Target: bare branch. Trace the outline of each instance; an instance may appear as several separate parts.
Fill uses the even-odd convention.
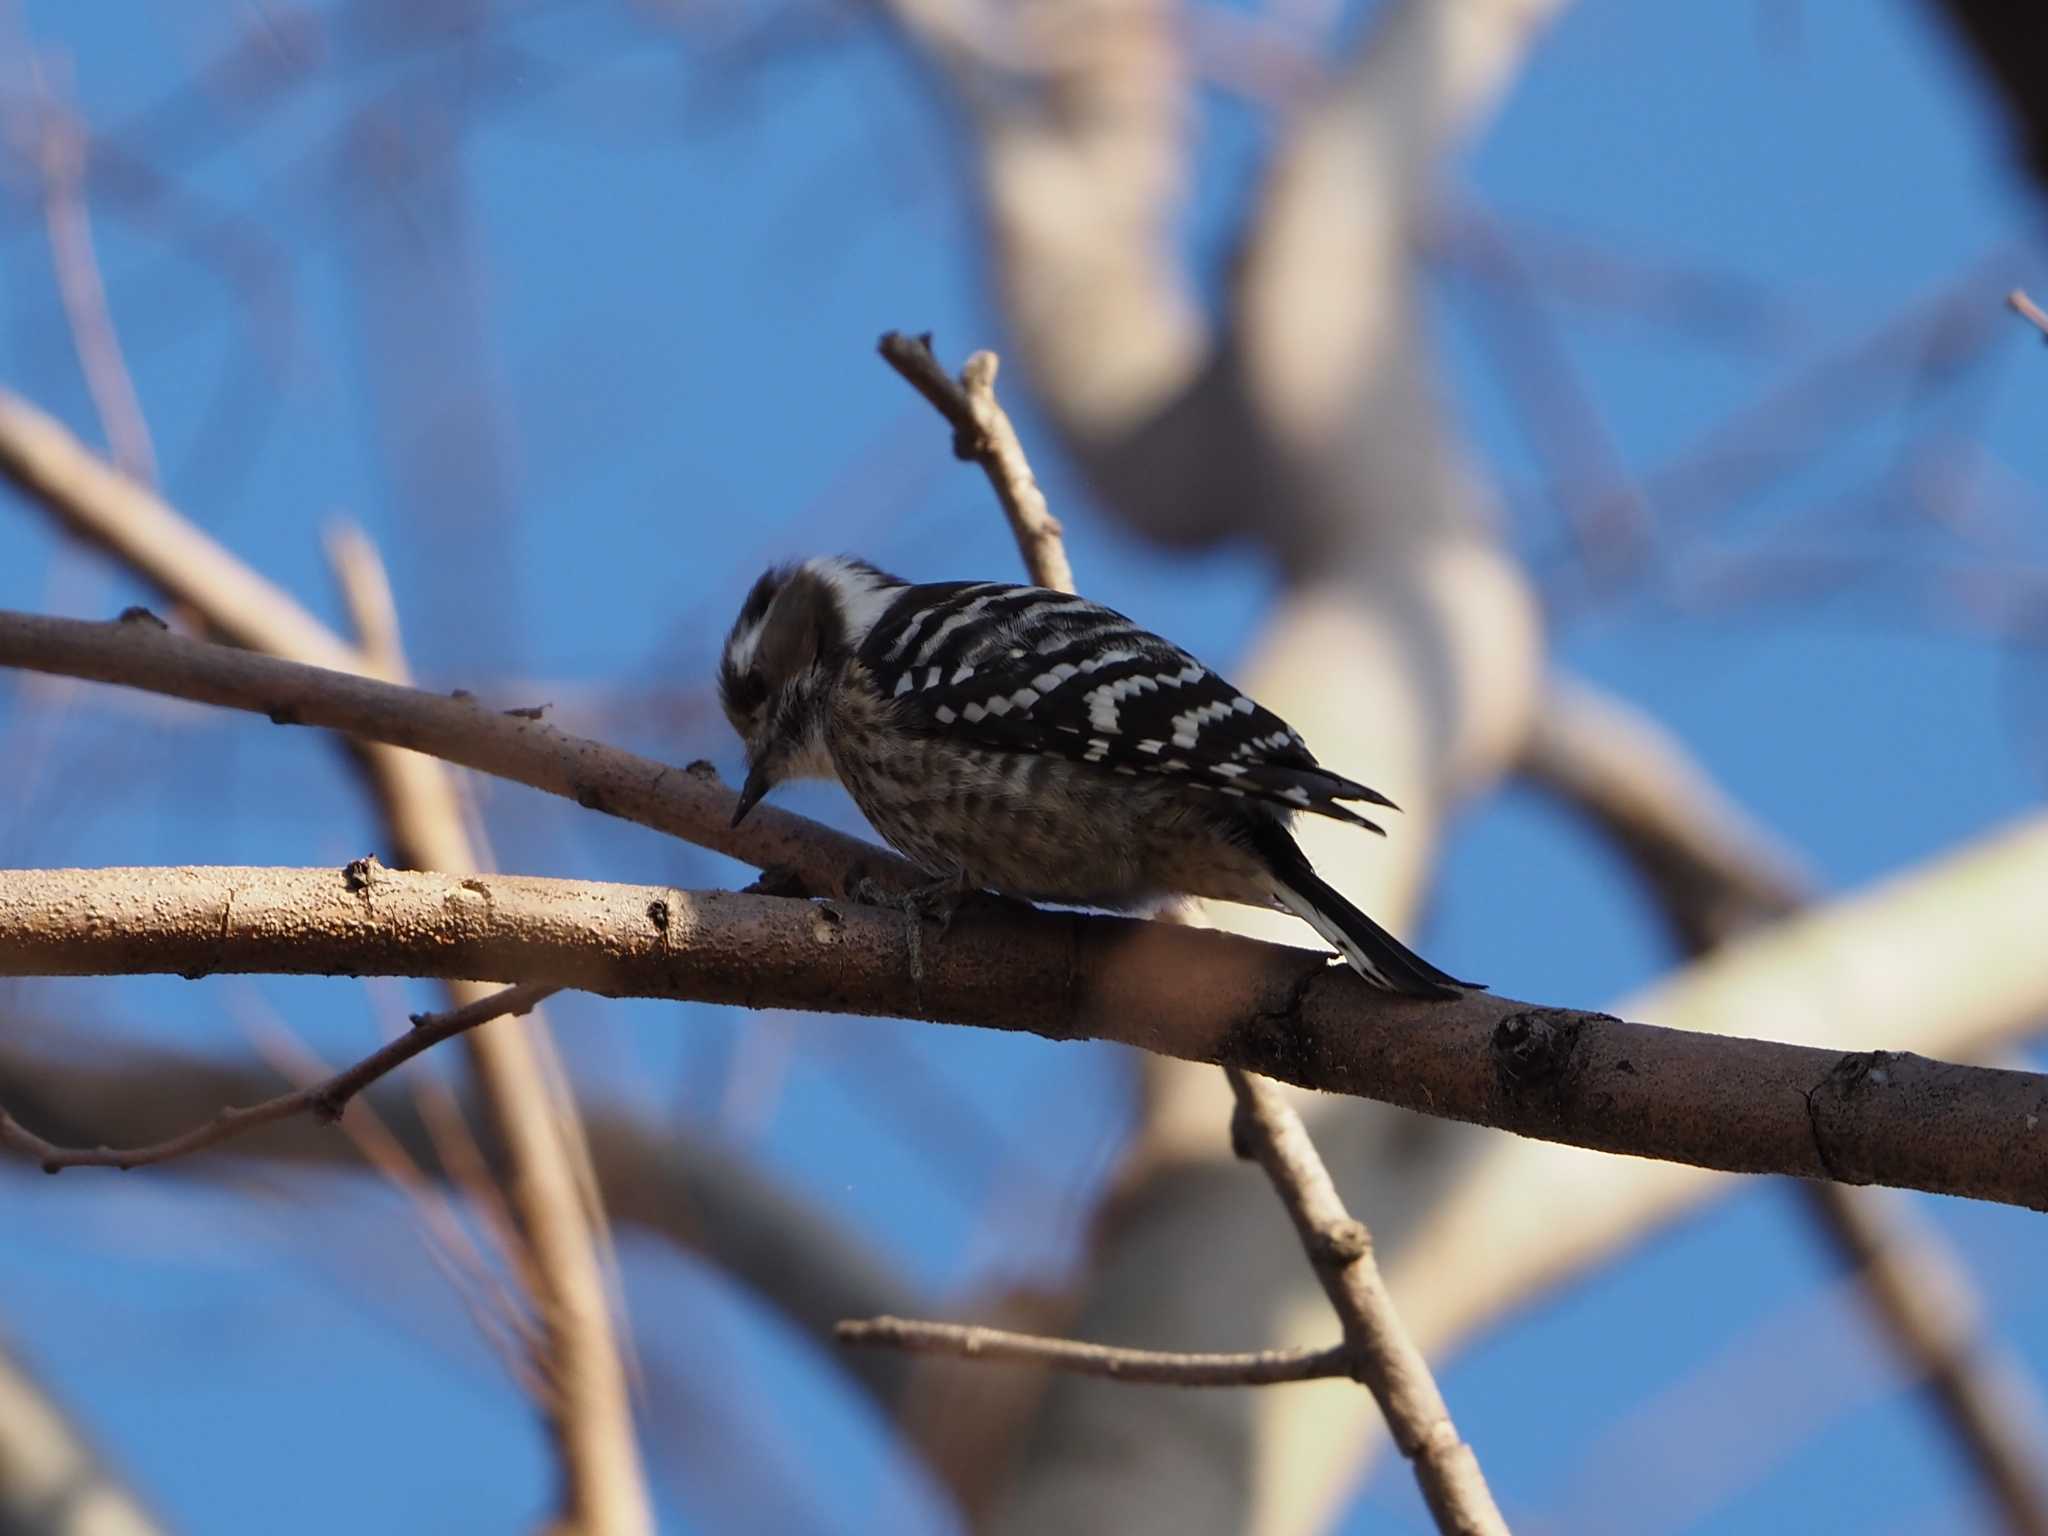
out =
[[[1192,1387],[1260,1386],[1354,1375],[1352,1350],[1344,1344],[1317,1350],[1277,1350],[1234,1353],[1189,1353],[1126,1348],[1021,1333],[981,1326],[884,1317],[838,1323],[834,1336],[848,1345],[876,1346],[983,1361],[1025,1363],[1131,1383]]]
[[[310,1086],[250,1106],[225,1108],[205,1123],[178,1135],[137,1148],[65,1148],[31,1133],[0,1107],[0,1143],[36,1161],[47,1174],[82,1166],[104,1166],[125,1170],[171,1161],[214,1146],[259,1127],[305,1113],[329,1122],[338,1121],[354,1097],[370,1084],[438,1043],[495,1018],[526,1013],[558,989],[542,984],[512,985],[460,1008],[413,1017],[413,1029],[348,1068]]]
[[[359,668],[360,656],[280,588],[252,570],[153,494],[94,455],[56,420],[20,398],[0,391],[0,473],[45,509],[66,532],[104,550],[165,594],[172,603],[199,613],[210,630],[237,645],[338,670]]]
[[[999,361],[995,352],[979,351],[969,357],[957,382],[949,378],[933,353],[929,337],[913,338],[891,331],[879,343],[880,354],[953,425],[955,456],[978,463],[988,477],[1020,549],[1030,580],[1036,585],[1070,593],[1076,589],[1064,547],[1062,526],[1050,511],[1017,434],[994,394]]]
[[[1164,924],[1062,913],[969,912],[912,967],[913,936],[900,916],[884,909],[743,895],[518,877],[462,877],[350,867],[350,871],[175,869],[0,871],[0,974],[248,973],[457,975],[575,987],[602,993],[859,1013],[1031,1031],[1053,1039],[1105,1039],[1569,1144],[1714,1168],[1895,1185],[2030,1206],[2048,1205],[2048,1080],[2035,1074],[1942,1062],[1898,1052],[1842,1052],[1667,1029],[1483,994],[1429,1003],[1378,992],[1318,954]],[[2035,820],[1920,877],[1925,900],[1973,888],[1989,943],[2021,944],[1990,904],[2016,877],[2036,889],[2048,854],[2048,819]],[[1853,903],[1800,922],[1818,933],[1870,916]]]
[[[357,524],[340,521],[327,529],[325,541],[328,559],[352,626],[357,649],[368,666],[369,674],[393,682],[411,682],[401,634],[396,602],[386,567],[374,544]]]
[[[146,483],[157,480],[158,468],[150,431],[115,327],[97,253],[86,193],[87,131],[49,81],[44,61],[31,60],[34,89],[33,114],[34,158],[42,180],[44,217],[58,291],[81,369],[115,461],[132,477]]]
[[[1376,1264],[1367,1227],[1349,1215],[1300,1118],[1273,1084],[1232,1068],[1229,1075],[1241,1109],[1232,1137],[1242,1153],[1257,1160],[1273,1182],[1308,1253],[1354,1354],[1357,1377],[1371,1389],[1398,1447],[1410,1464],[1440,1531],[1467,1536],[1506,1536],[1507,1529],[1471,1448],[1460,1438],[1429,1367],[1401,1320]]]
[[[1190,979],[1168,971],[1169,985],[1151,984],[1136,1001],[1152,1028],[1108,1020],[1099,1035],[1201,1060],[1227,1061],[1291,1080],[1556,1140],[1742,1171],[1779,1171],[1976,1193],[1930,1168],[1914,1168],[1915,1146],[1857,1143],[1855,1151],[1825,1124],[1838,1098],[1870,1107],[1869,1088],[1894,1089],[1914,1074],[1908,1063],[1749,1042],[1705,1041],[1689,1033],[1613,1025],[1596,1016],[1529,1010],[1486,996],[1426,1010],[1432,1023],[1425,1039],[1383,1038],[1371,1049],[1338,1033],[1317,1037],[1319,1050],[1337,1041],[1336,1059],[1307,1066],[1290,1055],[1289,1027],[1314,1020],[1319,998],[1341,996],[1347,977],[1321,977],[1297,1003],[1280,994],[1277,1016],[1262,1027],[1256,990],[1187,996]],[[2041,946],[2032,943],[2025,922],[2048,839],[2048,826],[2036,820],[1865,898],[1777,928],[1757,944],[1759,962],[1808,946],[1852,945],[1858,954],[1901,964],[1911,955],[1916,987],[1938,974],[1947,980],[1917,995],[1944,997],[1949,1020],[2006,1019],[2015,1010],[2037,1010],[2048,989]],[[418,722],[431,719],[462,759],[484,767],[484,753],[461,741],[464,706],[430,695],[246,656],[170,636],[146,624],[106,625],[0,615],[0,662],[95,659],[96,667],[53,667],[86,676],[121,676],[123,662],[156,667],[162,678],[125,678],[200,698],[222,691],[222,659],[292,682],[308,711],[372,695],[381,710],[361,719],[400,740],[429,745]],[[516,748],[508,756],[530,768],[539,756],[558,774],[564,745],[572,761],[578,744],[561,737],[548,753],[530,754],[518,743],[550,728],[470,711],[471,730]],[[509,955],[489,976],[622,991],[602,964],[581,963],[572,973],[551,972],[537,958]],[[861,978],[878,982],[876,994],[837,1002],[907,1017],[936,1017],[890,967]],[[1960,1151],[1962,1167],[1987,1174],[1990,1188],[2010,1178],[2014,1169],[1985,1170],[1991,1150],[2024,1135],[2023,1113],[1978,1126],[1990,1139]],[[1075,1026],[1059,1009],[1034,1021],[1016,1016],[1018,982],[995,980],[1004,1008],[990,1021],[1065,1035]],[[1067,957],[1041,951],[1014,954],[1014,963],[1035,965],[1047,998],[1068,997]],[[206,957],[204,929],[168,970],[218,969]],[[1973,916],[1969,923],[1924,921],[1925,906],[1962,902]],[[1446,1018],[1462,1019],[1477,1034],[1461,1058]],[[1382,999],[1371,1014],[1413,1017],[1418,1004]],[[1946,1138],[1973,1117],[1939,1117],[1923,1129]],[[1494,1083],[1492,1030],[1512,1023],[1498,1042],[1507,1081]],[[1207,942],[1216,958],[1232,952],[1220,937],[1183,934],[1172,943]],[[302,955],[292,969],[351,969],[338,954],[326,965]],[[1725,995],[1730,965],[1724,958],[1704,996]],[[1882,939],[1890,924],[1909,914],[1911,941]],[[1614,1095],[1611,1115],[1592,1114],[1588,1091]],[[1073,920],[1083,932],[1122,932],[1109,919]],[[1432,1088],[1380,1078],[1437,1072]],[[137,932],[138,942],[181,942],[176,934]],[[260,689],[226,701],[262,709]],[[1752,1161],[1735,1151],[1752,1143],[1774,1149]],[[1308,960],[1301,952],[1253,946],[1250,950]],[[36,969],[26,950],[0,960]],[[1659,1090],[1651,1081],[1662,1070],[1678,1074]],[[138,931],[162,927],[138,912]],[[1171,1007],[1183,1007],[1189,1018],[1174,1025]],[[767,995],[741,994],[729,999],[767,1002]],[[1839,1065],[1846,1076],[1829,1086],[1829,1071]],[[1820,1093],[1809,1123],[1807,1093]],[[455,965],[445,954],[427,972]],[[646,995],[679,995],[655,986]],[[1820,1161],[1824,1143],[1834,1167]]]
[[[2015,288],[2007,296],[2007,305],[2042,332],[2044,340],[2048,340],[2048,311],[2044,311],[2023,289]]]
[[[468,696],[451,697],[179,636],[149,622],[97,624],[0,612],[0,664],[142,687],[152,692],[262,714],[276,723],[326,727],[369,741],[387,743],[531,786],[767,868],[786,869],[809,890],[840,892],[862,876],[885,886],[907,887],[917,879],[903,860],[869,843],[769,806],[758,807],[739,829],[730,825],[735,798],[706,763],[683,769],[565,733],[545,722],[489,709]]]

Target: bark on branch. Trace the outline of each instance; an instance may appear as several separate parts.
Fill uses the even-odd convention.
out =
[[[970,910],[936,943],[885,909],[729,893],[503,876],[452,877],[355,865],[344,870],[178,869],[0,871],[0,973],[22,975],[242,972],[438,976],[575,987],[602,993],[901,1017],[1033,1032],[1052,1039],[1104,1039],[1562,1143],[1719,1169],[1878,1183],[2048,1209],[2048,1077],[1880,1051],[1850,1053],[1680,1031],[1483,994],[1432,1004],[1380,994],[1319,954],[1171,925],[1075,914]],[[1938,878],[1982,889],[2010,871],[2010,845],[1951,859]],[[2011,834],[2036,858],[2048,857],[2048,819]]]
[[[580,805],[663,831],[761,867],[786,870],[811,891],[839,893],[863,876],[889,889],[916,883],[908,865],[882,848],[771,806],[757,807],[739,829],[730,825],[736,798],[706,765],[680,768],[558,730],[542,720],[495,710],[466,695],[449,696],[183,637],[138,614],[109,624],[0,611],[0,664],[77,677],[264,715],[274,723],[329,728],[363,740],[398,746],[577,801]]]

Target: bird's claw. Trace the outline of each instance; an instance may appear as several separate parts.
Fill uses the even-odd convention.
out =
[[[920,921],[936,924],[942,936],[947,931],[963,905],[977,893],[961,884],[956,877],[946,877],[908,889],[889,888],[870,877],[862,877],[853,884],[852,893],[858,902],[893,909]]]
[[[870,877],[863,877],[854,883],[853,894],[861,902],[902,912],[906,920],[910,967],[914,984],[921,988],[924,977],[924,928],[928,923],[936,927],[938,937],[945,937],[962,906],[976,893],[956,877],[948,876],[906,890],[885,888]]]

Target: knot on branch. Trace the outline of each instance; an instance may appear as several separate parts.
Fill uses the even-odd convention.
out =
[[[1583,1027],[1584,1016],[1563,1010],[1527,1009],[1500,1020],[1489,1043],[1496,1073],[1506,1091],[1515,1094],[1556,1086],[1567,1073]]]
[[[1355,1219],[1346,1218],[1318,1231],[1316,1235],[1314,1258],[1319,1262],[1340,1268],[1347,1268],[1367,1257],[1372,1252],[1372,1238],[1365,1224]]]
[[[1828,1177],[1845,1185],[1873,1183],[1871,1151],[1863,1125],[1874,1101],[1901,1088],[1902,1070],[1920,1061],[1909,1053],[1878,1051],[1846,1054],[1836,1061],[1822,1081],[1807,1094],[1807,1108],[1816,1158]]]

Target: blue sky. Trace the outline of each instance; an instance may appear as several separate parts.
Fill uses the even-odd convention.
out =
[[[998,344],[954,125],[899,50],[856,10],[735,11],[683,28],[617,4],[509,6],[487,40],[411,46],[400,8],[372,5],[262,34],[243,70],[211,71],[257,9],[39,5],[19,26],[97,136],[91,209],[107,286],[171,499],[263,571],[337,620],[319,533],[338,516],[361,521],[390,558],[416,668],[427,682],[553,700],[562,723],[674,758],[738,756],[702,691],[731,606],[767,559],[847,547],[920,578],[1009,573],[1015,559],[983,486],[871,350],[882,329],[934,330],[947,355]],[[1986,631],[1985,585],[2041,558],[2048,354],[1998,307],[2006,287],[2044,277],[2034,208],[1975,82],[1923,4],[1588,0],[1570,9],[1446,193],[1511,232],[1549,335],[1659,519],[1658,556],[1588,598],[1568,557],[1555,468],[1508,369],[1520,314],[1448,247],[1430,291],[1453,407],[1507,495],[1515,540],[1551,579],[1560,661],[1649,707],[1834,890],[1901,868],[2037,805],[2048,766],[2048,702],[2034,650]],[[403,1204],[369,1180],[41,1177],[0,1168],[0,1332],[37,1364],[148,1497],[181,1527],[486,1531],[523,1527],[546,1504],[549,1473],[533,1421],[428,1265]],[[1977,1515],[1945,1443],[1873,1345],[1793,1197],[1761,1183],[1482,1341],[1445,1370],[1446,1389],[1518,1529],[1621,1532],[1614,1509],[1668,1508],[1656,1531],[1968,1529]],[[584,1088],[733,1145],[884,1249],[939,1307],[979,1285],[1057,1272],[1120,1128],[1118,1065],[1109,1053],[926,1027],[569,1000],[555,1018]],[[668,1528],[824,1530],[948,1531],[946,1515],[831,1371],[723,1278],[633,1240],[625,1260]],[[0,737],[25,788],[0,829],[4,863],[335,863],[378,840],[340,759],[300,733],[86,689],[62,697],[0,678]],[[1598,1005],[1670,962],[1612,857],[1523,791],[1477,807],[1450,840],[1427,952],[1520,995]],[[430,992],[394,983],[140,980],[13,987],[8,1001],[69,1032],[241,1054],[279,1026],[338,1059]],[[1255,632],[1271,581],[1241,550],[1168,561],[1097,517],[1009,373],[1010,398],[1089,588],[1226,665]],[[28,181],[0,193],[0,379],[99,440]],[[742,878],[724,861],[502,785],[482,788],[501,864],[521,871],[702,884]],[[2039,1371],[2048,1361],[2041,1222],[2013,1211],[1917,1201],[1971,1262],[2000,1333]],[[0,509],[0,606],[104,616],[141,594],[12,501]],[[1188,239],[1213,276],[1267,140],[1245,103],[1205,97],[1206,148]],[[1381,1472],[1346,1529],[1425,1530],[1405,1474]],[[1682,466],[1719,423],[1779,399],[1704,476]],[[1859,352],[1858,342],[1940,293],[1951,309]],[[1937,525],[1926,506],[1963,509],[1989,546]],[[851,823],[834,790],[788,802]],[[21,36],[0,66],[19,101]]]

